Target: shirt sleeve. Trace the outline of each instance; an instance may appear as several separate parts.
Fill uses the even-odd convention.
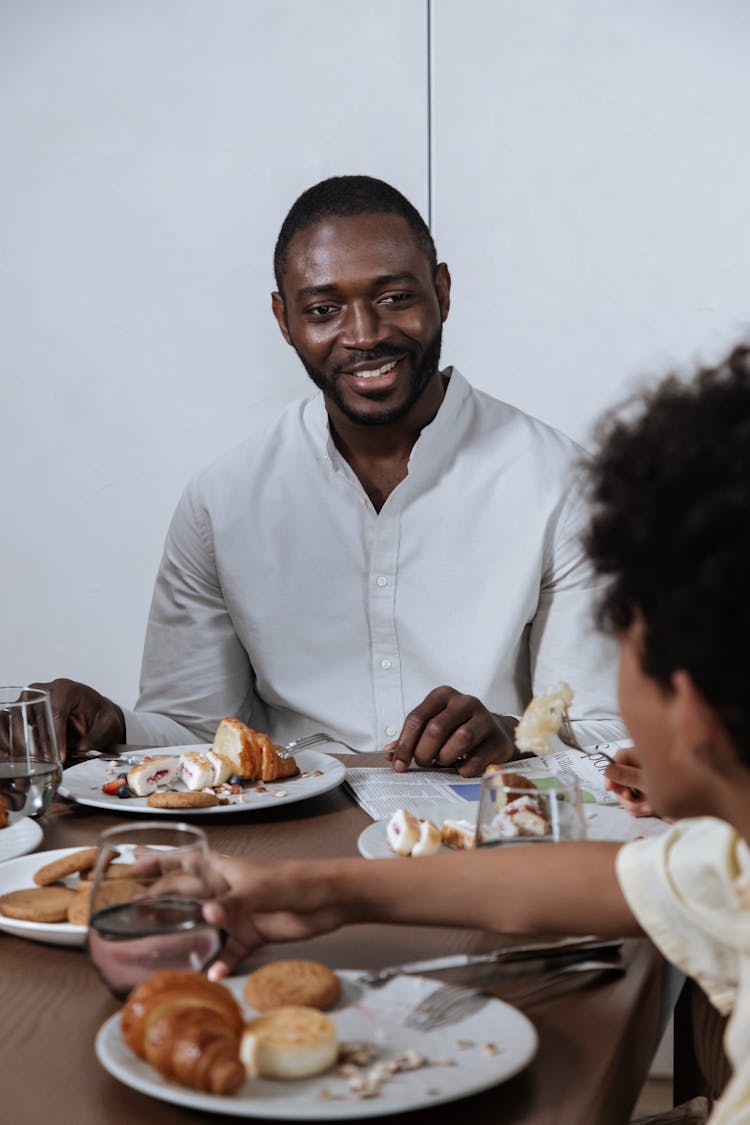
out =
[[[575,693],[569,714],[579,742],[583,745],[624,740],[627,736],[616,705],[616,644],[597,628],[595,622],[596,597],[602,586],[595,578],[583,548],[582,535],[588,521],[588,511],[579,488],[573,485],[565,494],[556,519],[551,522],[545,547],[545,563],[537,610],[531,625],[529,644],[532,692],[536,695],[558,681],[569,682]]]
[[[737,994],[742,959],[750,949],[750,922],[748,911],[748,848],[730,825],[710,817],[677,822],[665,835],[631,842],[619,850],[616,862],[617,875],[624,894],[638,921],[666,957],[699,983],[715,1007],[724,1015],[733,1009]]]
[[[253,674],[248,655],[239,640],[225,603],[214,557],[210,521],[201,500],[198,482],[194,481],[186,488],[170,525],[152,599],[143,655],[140,695],[134,711],[124,711],[128,742],[171,744],[211,741],[220,718],[232,715],[249,722],[253,708]]]

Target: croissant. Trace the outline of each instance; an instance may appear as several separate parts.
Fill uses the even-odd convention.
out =
[[[186,971],[160,971],[151,975],[132,992],[121,1012],[121,1033],[127,1045],[165,1077],[194,1088],[217,1094],[233,1093],[245,1081],[245,1070],[238,1054],[243,1025],[241,1012],[233,996],[223,986],[207,980],[201,973]]]
[[[262,764],[261,781],[266,782],[271,782],[295,775],[300,771],[294,758],[282,758],[278,755],[274,746],[264,735],[265,741],[262,748]]]
[[[295,758],[283,759],[279,758],[274,745],[266,734],[254,731],[236,718],[229,717],[221,720],[214,737],[214,750],[232,763],[233,771],[240,777],[250,780],[274,781],[297,774],[299,770]]]

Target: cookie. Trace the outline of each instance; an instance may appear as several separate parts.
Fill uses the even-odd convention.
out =
[[[39,868],[33,876],[33,882],[39,886],[45,886],[58,882],[71,875],[90,870],[94,865],[97,855],[97,847],[92,847],[79,850],[57,859]]]
[[[0,913],[17,920],[39,923],[54,923],[66,921],[68,908],[71,902],[76,896],[76,892],[66,887],[44,887],[14,891],[0,897]]]
[[[114,862],[107,867],[105,877],[106,881],[117,880],[124,878],[130,878],[133,870],[133,864],[124,862]],[[79,887],[93,882],[93,871],[82,872],[79,878]]]
[[[261,1012],[282,1006],[298,1006],[322,1009],[330,1007],[339,997],[341,988],[339,979],[334,972],[322,963],[309,960],[280,960],[262,966],[249,975],[243,987],[243,995],[250,1005]]]
[[[145,885],[131,879],[120,878],[112,880],[106,880],[100,884],[97,896],[97,910],[103,910],[135,899],[145,889]],[[90,919],[92,883],[88,882],[80,885],[69,905],[67,911],[67,921],[74,925],[87,925]]]
[[[190,792],[180,791],[153,792],[147,799],[148,806],[158,808],[186,809],[211,807],[220,804],[219,800],[214,794],[201,791]]]

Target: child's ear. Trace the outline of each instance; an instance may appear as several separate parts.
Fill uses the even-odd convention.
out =
[[[687,766],[700,766],[725,773],[727,753],[734,754],[725,728],[717,712],[706,699],[689,673],[681,669],[672,674],[671,716],[673,728],[673,742],[680,760]]]

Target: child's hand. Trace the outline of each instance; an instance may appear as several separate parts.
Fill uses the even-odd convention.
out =
[[[643,777],[640,765],[640,759],[635,747],[625,747],[617,751],[615,755],[616,764],[608,766],[605,772],[605,787],[616,795],[622,807],[634,817],[656,815],[643,790]]]

